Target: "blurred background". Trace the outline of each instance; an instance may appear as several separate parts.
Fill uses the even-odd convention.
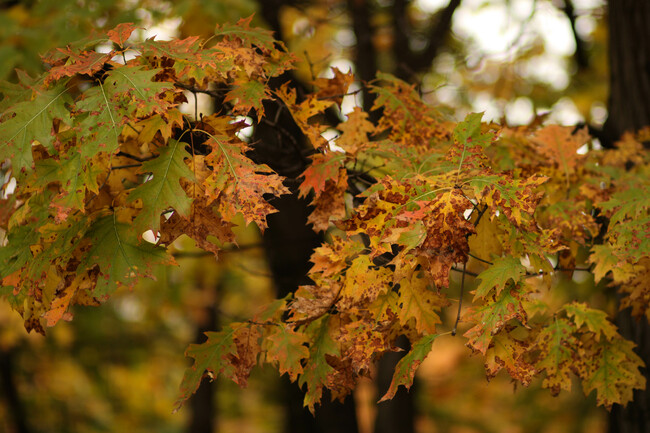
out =
[[[196,249],[189,238],[176,243],[177,268],[158,269],[156,281],[144,280],[136,290],[119,292],[100,308],[75,308],[74,320],[49,329],[47,338],[25,332],[20,317],[0,301],[0,432],[14,433],[67,432],[348,432],[606,432],[608,416],[575,386],[573,391],[554,398],[536,382],[528,388],[515,390],[509,378],[500,375],[488,384],[481,361],[471,357],[461,338],[440,338],[420,370],[411,393],[395,402],[376,405],[382,382],[363,381],[344,409],[326,407],[313,418],[300,410],[300,394],[272,369],[256,369],[246,389],[225,381],[204,382],[194,399],[173,415],[172,411],[184,369],[190,364],[183,354],[188,344],[203,341],[202,332],[218,329],[220,323],[249,318],[258,307],[301,284],[312,246],[320,241],[316,235],[295,233],[296,221],[305,221],[305,204],[292,198],[278,204],[296,215],[296,220],[272,222],[264,238],[254,227],[238,229],[239,249],[222,251],[218,262]],[[459,120],[469,111],[485,111],[484,120],[495,120],[512,126],[530,123],[546,112],[553,123],[602,126],[607,117],[607,26],[605,2],[598,0],[155,0],[78,0],[14,1],[0,0],[0,79],[15,81],[15,67],[35,74],[42,71],[39,54],[86,36],[93,29],[109,29],[122,22],[135,22],[141,27],[136,38],[211,37],[217,23],[234,22],[255,13],[252,24],[269,29],[303,60],[293,75],[297,82],[328,74],[333,65],[345,72],[352,69],[360,80],[371,81],[378,69],[413,83],[426,102],[444,107]],[[346,98],[343,115],[357,105],[369,110],[373,96],[361,92]],[[566,283],[569,292],[593,293],[595,289],[590,281]],[[458,287],[452,284],[450,297],[458,299]],[[212,111],[209,102],[203,101],[201,112]],[[338,412],[340,424],[330,423]]]

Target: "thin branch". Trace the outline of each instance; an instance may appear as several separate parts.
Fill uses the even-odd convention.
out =
[[[132,164],[117,166],[111,166],[110,169],[113,170],[124,169],[137,167],[141,167],[143,165],[139,163],[137,164]]]
[[[572,31],[576,47],[574,57],[579,70],[585,70],[589,68],[589,63],[588,51],[584,40],[580,36],[577,31],[576,22],[577,17],[575,11],[572,0],[563,0],[564,6],[562,9],[569,21]]]
[[[493,263],[487,260],[480,258],[479,257],[474,255],[470,253],[468,253],[468,257],[469,256],[481,262],[489,265],[493,265]]]
[[[466,270],[466,263],[467,262],[463,263],[462,275],[460,292],[459,299],[458,310],[456,320],[452,332],[451,330],[451,335],[454,336],[456,335],[457,327],[460,320],[464,289]]]
[[[463,275],[463,279],[465,274],[466,275],[474,277],[478,277],[478,274],[474,273],[475,272],[468,271],[465,269],[465,265],[464,264],[463,269],[459,269],[455,267],[451,267],[450,270],[464,274]]]
[[[116,156],[119,156],[134,160],[135,161],[142,163],[156,158],[157,156],[158,155],[154,155],[147,157],[138,157],[134,155],[121,151],[116,154]]]
[[[192,86],[184,84],[179,82],[174,82],[174,86],[191,92],[195,94],[200,93],[206,94],[216,98],[222,98],[224,93],[223,91],[219,90],[202,89]]]

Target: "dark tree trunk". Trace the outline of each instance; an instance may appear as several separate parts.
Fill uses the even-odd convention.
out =
[[[374,428],[374,433],[391,433],[395,432],[404,433],[415,433],[415,404],[413,396],[418,388],[415,382],[408,392],[405,387],[399,387],[397,392],[393,399],[378,404]],[[403,352],[391,352],[386,354],[379,362],[376,382],[378,393],[377,399],[380,399],[389,389],[397,363],[407,354],[410,347],[408,339],[403,336],[398,339],[396,345],[403,349]]]
[[[216,431],[217,419],[218,412],[215,397],[218,380],[212,381],[204,379],[201,383],[195,394],[190,400],[190,407],[191,413],[187,433],[212,433]],[[198,324],[195,334],[194,343],[200,344],[206,341],[205,332],[217,330],[219,327],[217,311],[217,306],[218,302],[216,299],[213,303],[204,307],[204,318],[203,322]],[[220,290],[220,283],[214,289],[218,297]]]
[[[650,124],[650,2],[646,0],[619,0],[610,2],[609,13],[609,42],[610,92],[608,104],[609,116],[604,126],[605,146],[611,146],[625,131],[634,131]]]
[[[608,104],[609,116],[604,126],[604,147],[610,147],[625,131],[634,131],[650,124],[650,2],[646,0],[611,0],[609,8],[610,94]],[[650,393],[647,389],[634,391],[634,400],[624,408],[615,405],[610,415],[609,433],[650,433]],[[617,323],[623,336],[634,341],[638,346],[636,350],[646,364],[650,366],[650,326],[645,318],[639,321],[631,317],[629,308],[620,312],[617,318]],[[650,383],[647,366],[644,372],[647,382]]]
[[[10,427],[17,433],[29,433],[30,429],[28,427],[24,409],[17,390],[15,381],[14,361],[14,351],[10,349],[8,350],[0,350],[0,383],[2,387],[2,393],[6,404],[7,412],[11,420],[9,423]]]
[[[276,198],[271,202],[278,211],[267,218],[268,226],[263,237],[267,257],[279,298],[293,292],[301,285],[310,284],[307,273],[311,267],[310,258],[313,251],[324,239],[307,225],[307,219],[310,212],[309,200],[297,198],[297,177],[302,173],[309,163],[307,156],[310,152],[301,131],[294,122],[289,112],[276,102],[267,102],[264,107],[266,117],[255,128],[253,148],[249,155],[257,162],[267,164],[279,174],[287,177],[286,185],[292,190],[292,194]],[[284,399],[286,414],[285,433],[358,433],[354,398],[348,397],[343,404],[336,402],[330,402],[329,395],[324,393],[321,405],[317,407],[315,418],[303,405],[304,391],[284,377],[282,395]],[[279,87],[288,77],[284,77],[269,83],[273,87]]]

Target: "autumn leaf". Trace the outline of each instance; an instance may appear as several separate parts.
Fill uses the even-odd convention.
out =
[[[541,352],[536,367],[541,372],[545,372],[546,376],[542,383],[543,387],[550,389],[553,395],[558,395],[561,390],[571,390],[571,384],[570,374],[572,365],[577,354],[578,343],[573,334],[575,328],[564,318],[554,318],[540,333],[536,340],[537,342],[537,347]]]
[[[469,339],[468,344],[472,349],[485,355],[493,338],[500,330],[504,328],[509,321],[515,319],[523,325],[526,325],[527,319],[527,314],[522,305],[522,299],[525,297],[524,286],[517,284],[510,284],[507,288],[501,291],[499,295],[493,293],[486,298],[484,304],[472,307],[465,313],[463,320],[476,324],[463,335]]]
[[[243,325],[236,323],[231,323],[219,332],[206,332],[207,340],[201,344],[193,344],[189,346],[185,353],[186,357],[194,358],[194,364],[186,370],[180,386],[180,394],[176,402],[174,411],[178,411],[185,401],[198,389],[203,377],[207,375],[213,381],[220,373],[226,377],[230,377],[234,376],[234,367],[230,364],[229,359],[237,353],[237,347],[234,341],[234,335],[237,329]]]
[[[399,282],[400,286],[399,291],[399,297],[397,302],[399,307],[398,313],[401,323],[406,326],[411,319],[415,322],[415,329],[422,334],[432,334],[436,332],[436,325],[442,322],[437,313],[443,307],[447,306],[449,302],[444,296],[431,288],[426,279],[419,277],[415,271],[409,279],[403,279]]]
[[[486,372],[489,379],[495,377],[498,372],[504,368],[512,378],[517,380],[525,386],[529,385],[537,373],[536,368],[527,361],[526,357],[528,350],[528,344],[525,340],[514,338],[511,332],[501,332],[493,338],[486,353]]]
[[[120,23],[113,29],[108,31],[107,35],[111,41],[115,42],[119,47],[124,47],[126,42],[137,27],[132,23]]]
[[[307,346],[308,340],[304,334],[296,332],[286,326],[270,326],[270,332],[265,338],[262,348],[266,351],[267,361],[277,363],[278,371],[282,374],[286,373],[292,381],[295,381],[299,375],[303,373],[302,361],[308,358],[310,354]]]
[[[0,125],[0,160],[10,159],[14,170],[18,173],[24,172],[33,167],[32,148],[32,142],[37,141],[51,153],[56,153],[54,148],[53,123],[55,119],[67,124],[71,124],[70,113],[66,106],[71,103],[71,98],[66,92],[65,84],[59,84],[47,90],[34,89],[34,94],[31,100],[20,102],[10,107],[2,116]]]
[[[328,377],[334,373],[334,368],[329,365],[327,361],[327,355],[339,356],[340,352],[338,346],[329,333],[330,321],[330,317],[326,315],[309,324],[304,333],[310,336],[309,358],[303,368],[304,370],[298,379],[298,383],[301,388],[306,385],[306,390],[304,400],[304,406],[308,407],[313,414],[315,410],[315,406],[321,399],[323,386],[328,383]]]
[[[575,324],[578,329],[584,325],[594,334],[596,341],[600,340],[601,335],[604,336],[607,340],[611,340],[618,335],[616,328],[607,318],[607,314],[603,311],[590,308],[584,303],[574,302],[563,307],[566,312],[568,317],[572,318]]]
[[[327,181],[332,181],[338,183],[337,180],[339,176],[339,169],[344,159],[344,155],[337,152],[317,153],[311,157],[312,162],[302,174],[303,180],[299,187],[299,197],[307,197],[312,190],[313,190],[316,199],[320,196],[325,189]]]
[[[151,160],[144,162],[139,171],[149,177],[147,181],[133,190],[129,196],[129,201],[141,200],[143,207],[133,223],[141,233],[149,229],[157,232],[160,226],[160,215],[172,209],[183,217],[187,217],[191,207],[192,200],[187,196],[180,183],[182,178],[193,181],[195,175],[185,162],[186,158],[191,161],[192,157],[185,149],[186,144],[172,139],[168,141],[168,146],[158,148],[159,155]]]
[[[344,96],[347,92],[349,87],[354,81],[354,75],[351,70],[346,74],[345,74],[335,67],[329,69],[333,73],[333,77],[325,78],[320,77],[313,81],[313,85],[317,88],[316,97],[320,99],[330,99],[334,101],[339,105],[341,104]]]
[[[391,383],[387,392],[378,402],[386,401],[394,397],[400,385],[404,386],[406,389],[410,389],[417,369],[431,351],[432,345],[438,336],[437,334],[423,336],[420,340],[413,344],[411,349],[408,354],[403,357],[397,364]]]
[[[644,389],[646,385],[646,379],[638,369],[644,365],[642,359],[633,351],[634,343],[618,337],[611,340],[606,339],[594,340],[596,339],[587,340],[583,361],[589,359],[589,363],[583,362],[584,369],[580,369],[579,374],[583,381],[583,388],[586,395],[595,389],[598,404],[610,409],[614,403],[624,405],[633,400],[633,389]]]
[[[589,262],[595,264],[593,271],[596,283],[603,278],[611,271],[614,280],[618,282],[626,282],[635,275],[636,271],[634,265],[627,262],[618,257],[616,250],[609,245],[594,245],[591,249],[592,252],[589,258]]]
[[[586,127],[576,131],[574,127],[555,125],[549,125],[535,132],[532,142],[537,146],[537,150],[545,157],[557,164],[565,176],[569,176],[575,169],[578,162],[583,156],[577,152],[590,138]]]
[[[346,202],[344,197],[348,188],[348,178],[347,171],[343,168],[339,166],[337,177],[326,181],[324,189],[317,194],[314,194],[314,198],[310,204],[314,207],[308,218],[308,223],[312,225],[315,231],[326,231],[334,221],[345,219],[347,209]]]
[[[367,304],[372,303],[380,294],[384,293],[390,289],[390,283],[391,279],[390,272],[386,268],[373,269],[374,265],[371,262],[368,255],[361,255],[354,259],[346,272],[346,277],[339,295],[341,299],[339,305],[343,308],[349,309],[352,307],[365,308]]]
[[[245,155],[247,146],[235,137],[231,138],[226,135],[229,126],[215,116],[204,118],[204,122],[214,128],[214,134],[206,131],[210,138],[204,143],[212,149],[211,153],[206,157],[206,162],[211,168],[211,172],[208,177],[202,180],[206,195],[213,201],[216,201],[217,208],[224,217],[231,219],[240,213],[248,223],[255,222],[262,231],[267,227],[266,216],[276,211],[264,198],[264,194],[271,194],[277,196],[288,193],[288,189],[282,184],[282,178],[267,166],[255,163]]]
[[[227,91],[224,102],[232,102],[234,106],[234,113],[239,114],[244,116],[248,115],[251,110],[255,110],[258,122],[264,115],[263,100],[270,98],[271,94],[267,87],[261,82],[253,80],[237,80],[231,90]]]
[[[101,53],[94,51],[79,51],[68,48],[66,49],[57,49],[68,59],[64,64],[55,66],[50,69],[44,81],[46,85],[65,77],[71,77],[78,74],[92,75],[101,70],[107,62],[111,60],[113,53]]]
[[[97,285],[94,289],[94,296],[99,297],[104,297],[112,293],[119,284],[130,286],[135,284],[137,276],[149,276],[151,266],[155,264],[164,263],[170,264],[174,262],[164,249],[139,239],[140,234],[134,231],[131,224],[133,213],[130,209],[122,208],[108,214],[100,215],[87,231],[86,237],[91,243],[79,266],[79,272],[92,269],[98,267],[100,274],[97,280]]]
[[[276,42],[271,31],[257,27],[250,27],[253,15],[245,18],[241,18],[236,24],[226,24],[218,25],[215,29],[214,35],[223,37],[227,39],[238,39],[247,47],[252,47],[254,46],[267,51],[273,51],[275,47]]]
[[[505,287],[507,282],[512,279],[513,283],[517,283],[521,277],[526,273],[525,267],[521,263],[519,258],[508,256],[495,259],[489,267],[478,275],[477,279],[481,279],[477,287],[474,299],[485,297],[495,288],[497,297]]]

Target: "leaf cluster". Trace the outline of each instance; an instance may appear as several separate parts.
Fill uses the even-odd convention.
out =
[[[24,318],[27,330],[41,331],[70,316],[72,304],[95,305],[105,300],[118,286],[133,286],[139,277],[149,276],[152,264],[173,264],[172,243],[183,234],[216,255],[224,244],[237,242],[231,229],[239,217],[264,231],[267,216],[275,210],[268,200],[289,192],[280,176],[267,166],[254,162],[248,155],[251,145],[239,138],[244,125],[239,119],[246,115],[254,126],[265,120],[265,101],[272,101],[288,111],[312,150],[311,163],[299,179],[299,196],[310,197],[313,208],[309,221],[315,230],[326,232],[327,241],[313,251],[309,284],[249,319],[230,323],[187,351],[194,363],[185,373],[178,402],[179,406],[197,389],[203,377],[226,376],[243,387],[253,366],[266,362],[307,388],[305,405],[313,410],[327,386],[333,398],[345,398],[381,355],[396,350],[396,338],[405,334],[412,348],[397,366],[391,386],[383,399],[392,398],[400,385],[410,387],[418,366],[430,352],[438,337],[455,333],[458,324],[445,323],[445,312],[453,301],[462,302],[464,287],[473,288],[471,306],[459,309],[460,325],[470,351],[484,358],[488,378],[504,369],[516,381],[528,385],[536,376],[554,393],[571,386],[570,374],[580,379],[586,394],[595,389],[599,405],[630,402],[632,390],[646,386],[639,371],[643,364],[604,313],[583,303],[563,302],[558,306],[548,295],[557,290],[558,281],[581,272],[619,287],[626,296],[623,305],[649,317],[648,159],[641,146],[644,132],[624,137],[615,150],[595,150],[586,131],[554,125],[510,128],[483,122],[481,113],[472,113],[459,123],[421,100],[415,88],[388,74],[379,74],[369,86],[376,95],[373,108],[382,114],[376,124],[358,107],[343,116],[342,101],[354,80],[353,74],[333,70],[333,77],[312,82],[313,91],[301,95],[287,83],[272,91],[268,81],[293,67],[294,58],[264,30],[250,27],[250,19],[218,28],[214,38],[134,42],[130,38],[134,25],[123,24],[105,34],[45,55],[49,71],[35,80],[22,73],[20,82],[7,88],[0,106],[0,157],[6,179],[15,178],[16,190],[4,183],[0,223],[6,239],[0,251],[1,292]],[[221,110],[203,118],[189,131],[177,106],[185,100],[184,89],[220,97]],[[324,131],[336,128],[335,146],[324,138]],[[111,44],[110,53],[96,51],[97,44]],[[339,114],[339,123],[332,125],[327,112]],[[200,152],[192,137],[203,136]],[[460,285],[460,299],[450,289]]]

